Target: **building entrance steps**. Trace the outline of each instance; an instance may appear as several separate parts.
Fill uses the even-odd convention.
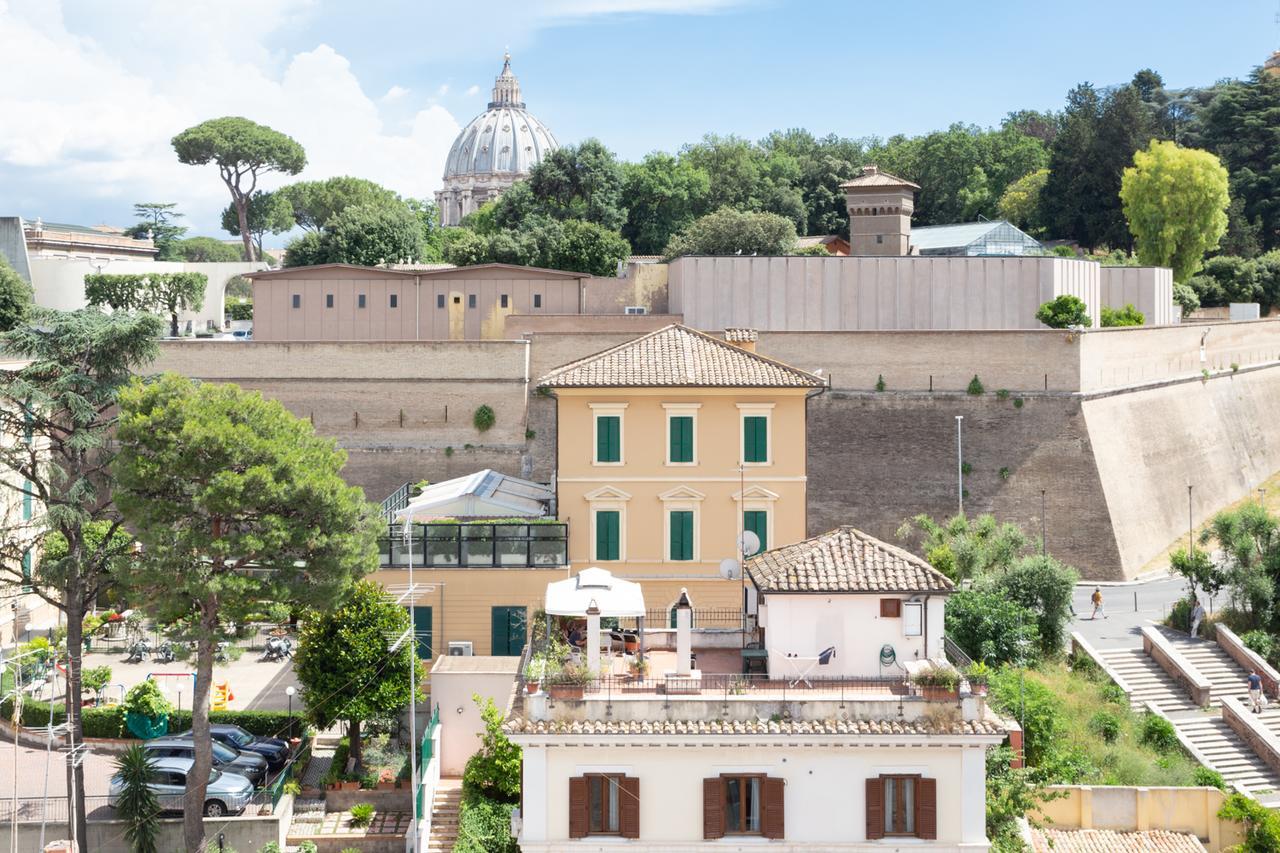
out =
[[[431,832],[425,850],[429,853],[451,853],[458,837],[460,800],[462,795],[461,780],[452,778],[442,778],[436,789],[432,806]]]

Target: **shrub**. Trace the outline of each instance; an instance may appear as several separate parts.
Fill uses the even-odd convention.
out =
[[[1063,329],[1071,327],[1089,327],[1091,323],[1086,304],[1077,297],[1067,294],[1062,294],[1054,299],[1042,304],[1037,311],[1035,316],[1038,321],[1051,328]]]
[[[153,719],[165,716],[173,710],[171,703],[162,695],[156,682],[152,679],[146,679],[133,687],[126,694],[123,706],[126,713],[132,713]]]
[[[1116,704],[1125,707],[1129,707],[1129,698],[1125,691],[1118,685],[1113,682],[1108,682],[1102,686],[1101,690],[1104,700],[1112,704]]]
[[[518,802],[520,793],[522,752],[520,748],[509,741],[502,729],[503,716],[491,699],[474,695],[473,700],[481,709],[481,714],[485,729],[481,737],[482,743],[480,749],[466,762],[463,778],[463,790],[465,795],[489,798],[495,802],[512,803]]]
[[[1034,655],[1037,645],[1036,613],[996,592],[969,589],[957,591],[948,602],[945,615],[945,633],[973,658],[991,664],[1018,662]]]
[[[1246,647],[1260,655],[1269,662],[1276,660],[1277,645],[1274,637],[1263,630],[1252,630],[1241,635],[1240,639]]]
[[[1214,787],[1224,791],[1227,790],[1226,783],[1222,775],[1217,771],[1207,767],[1201,766],[1197,766],[1193,772],[1193,785],[1200,787]]]
[[[878,392],[883,392],[886,388],[886,384],[882,374],[878,376],[877,381],[875,385],[875,390]]]
[[[966,391],[967,394],[974,396],[979,396],[985,394],[985,389],[978,376],[975,374],[968,385]]]
[[[120,817],[125,823],[125,833],[135,853],[156,853],[159,824],[160,804],[149,783],[153,770],[153,761],[140,744],[135,744],[115,759],[114,768],[124,783],[117,808]]]
[[[1028,678],[1018,669],[1007,667],[998,672],[991,681],[989,700],[996,711],[1012,718],[1020,720],[1024,730],[1024,753],[1027,763],[1033,766],[1042,766],[1047,758],[1062,746],[1065,733],[1062,700],[1043,684]]]
[[[1003,481],[1007,481],[1011,475],[1011,470],[1006,466],[1002,466],[998,471],[999,476]]]
[[[1020,397],[1014,399],[1013,402],[1015,409],[1021,409],[1024,404],[1024,399]]]
[[[1070,617],[1071,600],[1078,574],[1074,569],[1059,562],[1051,556],[1032,555],[1020,558],[1003,573],[986,582],[993,591],[1033,612],[1036,631],[1039,636],[1039,648],[1042,655],[1053,655],[1059,653],[1065,643],[1065,629]]]
[[[513,804],[497,802],[478,795],[464,796],[460,805],[458,821],[459,825],[458,839],[453,849],[455,853],[516,853],[519,849],[510,834],[510,821]]]
[[[351,806],[350,810],[350,825],[354,827],[360,827],[367,826],[371,821],[375,810],[373,805],[368,803],[362,803]]]
[[[1273,853],[1280,850],[1280,818],[1272,811],[1247,795],[1233,792],[1224,802],[1217,815],[1220,819],[1229,820],[1243,824],[1245,831],[1245,843],[1239,849],[1248,853]]]
[[[1117,327],[1140,326],[1145,324],[1145,315],[1139,311],[1130,303],[1125,305],[1122,309],[1115,309],[1105,306],[1100,309],[1101,327]]]
[[[1179,629],[1183,631],[1189,630],[1190,624],[1190,615],[1193,605],[1188,598],[1183,598],[1174,603],[1164,621],[1167,626]]]
[[[281,853],[279,845],[277,842],[269,842],[259,849],[258,853]]]
[[[496,421],[496,417],[493,409],[488,404],[483,404],[475,410],[473,417],[473,424],[478,431],[483,433],[492,428]]]
[[[972,472],[972,465],[966,461],[961,463],[961,473],[966,476]]]
[[[1162,754],[1177,750],[1179,746],[1175,728],[1170,721],[1161,716],[1148,712],[1142,718],[1139,737],[1140,742],[1151,747]]]
[[[1089,722],[1089,729],[1100,737],[1107,743],[1113,743],[1119,738],[1121,731],[1121,723],[1115,714],[1109,711],[1104,710],[1096,713]]]

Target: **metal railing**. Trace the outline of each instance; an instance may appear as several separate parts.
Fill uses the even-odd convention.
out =
[[[381,564],[386,567],[406,566],[412,550],[413,566],[424,568],[500,568],[543,567],[552,568],[567,565],[567,524],[562,522],[540,523],[468,523],[415,525],[408,542],[404,540],[401,525],[389,525],[387,534],[379,543]]]
[[[772,677],[753,674],[728,674],[703,672],[698,680],[671,676],[651,677],[607,676],[587,681],[555,678],[541,679],[541,689],[549,693],[552,699],[588,698],[611,700],[614,695],[649,694],[663,696],[697,695],[703,697],[747,697],[785,701],[790,696],[817,698],[814,694],[821,693],[845,699],[866,698],[894,698],[923,695],[923,691],[900,676],[886,677],[822,676],[813,674]]]
[[[395,521],[395,514],[408,505],[414,484],[410,483],[404,483],[381,502],[381,513],[384,519],[389,525]]]
[[[0,822],[10,822],[14,820],[16,803],[16,818],[18,822],[35,822],[66,823],[69,819],[68,798],[64,795],[52,795],[46,798],[19,798],[15,801],[7,796],[0,800]],[[85,813],[92,816],[96,811],[108,809],[108,796],[85,796]]]
[[[693,607],[692,612],[692,628],[697,629],[715,628],[739,630],[751,626],[751,618],[740,608],[703,608]],[[674,608],[647,608],[645,629],[674,627]]]
[[[944,652],[947,660],[955,666],[962,669],[969,667],[973,664],[973,660],[961,647],[948,637],[944,636],[943,640],[944,648]]]

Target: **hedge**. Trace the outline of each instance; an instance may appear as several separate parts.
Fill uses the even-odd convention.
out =
[[[211,711],[210,717],[211,723],[232,724],[237,725],[254,735],[288,738],[290,719],[286,711],[228,711]],[[104,738],[129,737],[121,706],[109,706],[84,708],[83,723],[85,737]],[[28,727],[43,727],[49,725],[50,703],[36,700],[25,700],[22,707],[22,725]],[[191,729],[191,710],[171,711],[169,718],[169,732],[179,732]],[[0,715],[5,719],[12,719],[13,701],[11,696],[0,703]],[[292,719],[293,729],[292,736],[301,737],[304,724],[302,717],[295,712]],[[65,721],[65,710],[60,704],[52,709],[53,723],[57,725]]]

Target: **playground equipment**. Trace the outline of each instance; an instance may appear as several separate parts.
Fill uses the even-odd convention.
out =
[[[223,711],[228,709],[228,703],[236,698],[232,692],[228,681],[214,684],[213,693],[211,699],[211,710],[216,711]]]

